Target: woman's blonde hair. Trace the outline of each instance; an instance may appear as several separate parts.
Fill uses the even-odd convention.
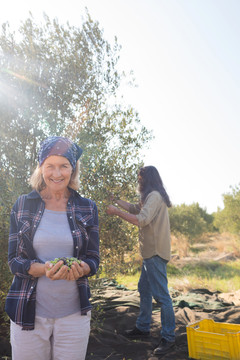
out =
[[[29,183],[33,189],[39,191],[39,192],[43,190],[46,186],[42,175],[41,168],[38,164],[36,168],[34,171],[29,180]],[[72,188],[74,190],[78,190],[80,185],[79,178],[80,168],[80,164],[79,159],[76,163],[76,167],[71,176],[70,181],[68,185],[68,187]]]

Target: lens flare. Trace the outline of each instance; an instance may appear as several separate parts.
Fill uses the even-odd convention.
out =
[[[7,69],[2,69],[2,71],[19,79],[19,80],[27,82],[27,83],[35,85],[40,87],[47,88],[47,86],[45,84],[39,83],[23,75],[21,75],[11,70]]]

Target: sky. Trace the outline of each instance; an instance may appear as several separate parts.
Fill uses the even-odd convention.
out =
[[[18,27],[21,21],[25,20],[31,10],[35,20],[41,21],[43,12],[51,18],[58,18],[59,22],[81,27],[86,7],[94,21],[98,21],[106,40],[112,43],[115,36],[122,47],[120,54],[120,67],[127,72],[132,70],[138,86],[124,90],[124,100],[127,105],[132,105],[139,114],[142,124],[152,131],[155,138],[149,145],[149,149],[144,150],[144,165],[153,165],[158,169],[170,198],[175,205],[197,203],[209,213],[223,208],[223,194],[231,192],[231,188],[240,185],[240,168],[239,164],[240,142],[240,0],[69,0],[65,2],[54,0],[23,0],[9,0],[1,6],[0,23],[8,21],[12,27]]]

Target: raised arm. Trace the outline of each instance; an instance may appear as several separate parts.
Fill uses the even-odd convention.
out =
[[[119,199],[115,199],[115,203],[123,209],[129,212],[130,208],[130,206],[131,204],[123,200]]]
[[[131,214],[127,212],[122,211],[118,208],[112,205],[109,205],[106,211],[108,215],[116,215],[132,224],[137,226],[139,225],[137,216],[133,214]]]

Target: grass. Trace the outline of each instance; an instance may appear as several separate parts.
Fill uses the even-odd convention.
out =
[[[239,290],[240,276],[240,260],[226,263],[218,263],[213,261],[188,264],[179,269],[174,265],[170,263],[168,265],[168,276],[169,288],[172,288],[176,290],[187,291],[194,288],[207,288],[211,291],[230,292]],[[133,275],[127,275],[117,274],[116,279],[117,283],[125,286],[131,290],[136,290],[140,275],[140,271]]]
[[[138,281],[140,276],[140,272],[137,272],[133,275],[126,275],[118,274],[116,277],[116,279],[117,283],[125,286],[130,290],[135,290],[137,289]]]
[[[187,290],[195,288],[207,288],[212,291],[231,292],[239,290],[240,276],[240,259],[235,261],[227,262],[204,261],[206,262],[193,263],[184,265],[181,269],[176,268],[175,266],[170,264],[168,274],[169,286],[175,289],[180,290]]]
[[[180,256],[178,261],[170,261],[167,268],[168,274],[169,288],[173,288],[175,290],[187,291],[195,288],[206,288],[211,291],[232,292],[239,290],[240,276],[240,266],[239,239],[228,234],[207,234],[204,239],[200,239],[199,243],[194,246],[188,246],[183,241],[184,249],[179,249]],[[117,274],[115,278],[118,283],[127,287],[128,289],[133,290],[137,289],[137,286],[140,275],[140,271],[138,271],[134,274],[128,275]],[[231,253],[235,256],[235,260],[229,261],[215,261],[212,259],[223,253]],[[179,247],[181,242],[177,242],[177,239],[174,239],[174,246],[175,244]],[[187,256],[188,261],[185,261]]]

